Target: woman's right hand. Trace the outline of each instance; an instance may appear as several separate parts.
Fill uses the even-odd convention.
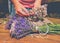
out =
[[[20,2],[16,0],[12,0],[13,3],[15,8],[16,14],[19,14],[21,16],[29,16],[29,12],[27,10]]]

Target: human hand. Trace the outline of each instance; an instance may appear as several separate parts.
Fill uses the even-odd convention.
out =
[[[27,10],[22,4],[19,3],[15,5],[15,9],[17,15],[18,14],[21,16],[29,16],[29,12]]]
[[[36,10],[40,8],[41,6],[41,0],[36,0],[34,4],[34,5],[33,9]]]

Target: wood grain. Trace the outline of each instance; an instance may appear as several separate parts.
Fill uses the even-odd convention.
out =
[[[11,38],[9,35],[9,30],[5,30],[5,25],[4,24],[0,24],[0,43],[60,43],[60,35],[50,34],[47,35],[47,36],[36,38],[38,37],[31,37],[30,35],[26,35],[28,36],[22,38],[18,40],[14,38]],[[60,23],[60,19],[50,18],[49,19],[55,23]],[[44,38],[45,37],[47,38]]]

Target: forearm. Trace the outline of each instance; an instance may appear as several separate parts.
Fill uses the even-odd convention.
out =
[[[36,0],[34,4],[34,5],[39,6],[41,6],[41,1],[43,0]]]
[[[18,0],[11,0],[15,7],[16,6],[21,5]]]

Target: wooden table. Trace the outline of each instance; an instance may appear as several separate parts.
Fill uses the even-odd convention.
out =
[[[18,40],[13,38],[13,40],[9,35],[9,31],[4,29],[5,27],[4,23],[3,25],[2,23],[0,26],[0,43],[60,43],[60,35],[50,34],[46,35],[48,36],[39,37],[35,37],[29,36],[29,35],[25,37]],[[60,23],[60,19],[52,18],[48,18],[55,23]]]

